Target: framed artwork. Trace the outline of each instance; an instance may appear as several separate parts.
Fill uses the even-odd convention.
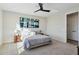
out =
[[[37,19],[28,18],[20,17],[20,27],[23,28],[39,28],[39,20]]]

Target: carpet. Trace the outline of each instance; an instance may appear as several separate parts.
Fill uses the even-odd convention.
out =
[[[51,45],[42,46],[40,47],[29,50],[24,50],[24,51],[19,54],[21,55],[77,55],[77,49],[76,45],[71,44],[69,43],[65,43],[54,40],[53,40]]]

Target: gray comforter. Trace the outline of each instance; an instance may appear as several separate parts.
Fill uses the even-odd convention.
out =
[[[48,36],[44,35],[35,35],[27,38],[25,38],[24,43],[24,48],[32,48],[37,46],[44,45],[46,43],[50,42],[51,40],[52,39]]]

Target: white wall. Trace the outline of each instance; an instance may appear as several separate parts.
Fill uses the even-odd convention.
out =
[[[47,18],[48,22],[47,20],[47,33],[54,39],[64,42],[66,42],[66,23],[65,14],[63,13],[59,13],[55,14]]]
[[[0,46],[2,43],[2,10],[0,10]]]
[[[42,17],[35,17],[35,16],[31,16],[31,15],[24,15],[24,14],[15,13],[15,12],[8,12],[8,11],[4,11],[4,17],[3,17],[3,21],[4,23],[3,23],[3,28],[4,30],[3,30],[4,32],[3,32],[3,35],[4,35],[4,42],[10,42],[13,41],[13,32],[14,32],[16,26],[16,22],[18,21],[20,16],[23,16],[23,17],[31,17],[31,18],[35,18],[35,19],[37,18],[40,19],[40,26],[39,29],[40,29],[47,32],[48,35],[49,34],[53,39],[59,40],[59,41],[66,42],[67,39],[67,36],[66,35],[67,35],[67,32],[66,32],[67,31],[66,29],[68,29],[66,28],[66,14],[72,13],[75,12],[79,10],[79,8],[73,8],[64,12],[57,13],[52,15],[53,15],[47,18],[47,20],[45,18],[42,18]],[[38,29],[34,29],[34,30],[38,30]],[[46,28],[46,26],[48,27]],[[79,33],[78,36],[79,36]],[[46,29],[48,29],[46,30]]]
[[[71,13],[78,12],[79,12],[79,8],[77,7],[73,8],[72,8],[66,11],[64,11],[54,14],[47,18],[47,35],[48,33],[51,37],[52,35],[52,38],[60,41],[65,42],[67,41],[67,20],[66,15]],[[79,39],[79,29],[78,31],[78,41]],[[78,25],[78,30],[79,28],[79,23]],[[79,15],[78,14],[78,16],[79,16]],[[79,22],[79,21],[78,20],[78,22]]]
[[[16,27],[16,22],[19,21],[19,17],[23,16],[21,17],[27,17],[32,18],[39,19],[39,28],[37,29],[32,29],[35,30],[39,30],[46,31],[46,19],[41,17],[39,17],[28,15],[16,13],[14,12],[4,11],[3,16],[4,14],[3,19],[3,23],[4,21],[3,26],[4,31],[3,29],[4,32],[3,35],[4,33],[4,43],[7,42],[12,42],[14,37],[13,38],[14,34],[14,31]]]

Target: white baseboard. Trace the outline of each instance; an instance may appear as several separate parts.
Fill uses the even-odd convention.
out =
[[[66,43],[66,39],[62,39],[56,38],[53,37],[52,39],[62,42]]]
[[[15,41],[4,41],[3,44],[7,43],[11,43]]]

